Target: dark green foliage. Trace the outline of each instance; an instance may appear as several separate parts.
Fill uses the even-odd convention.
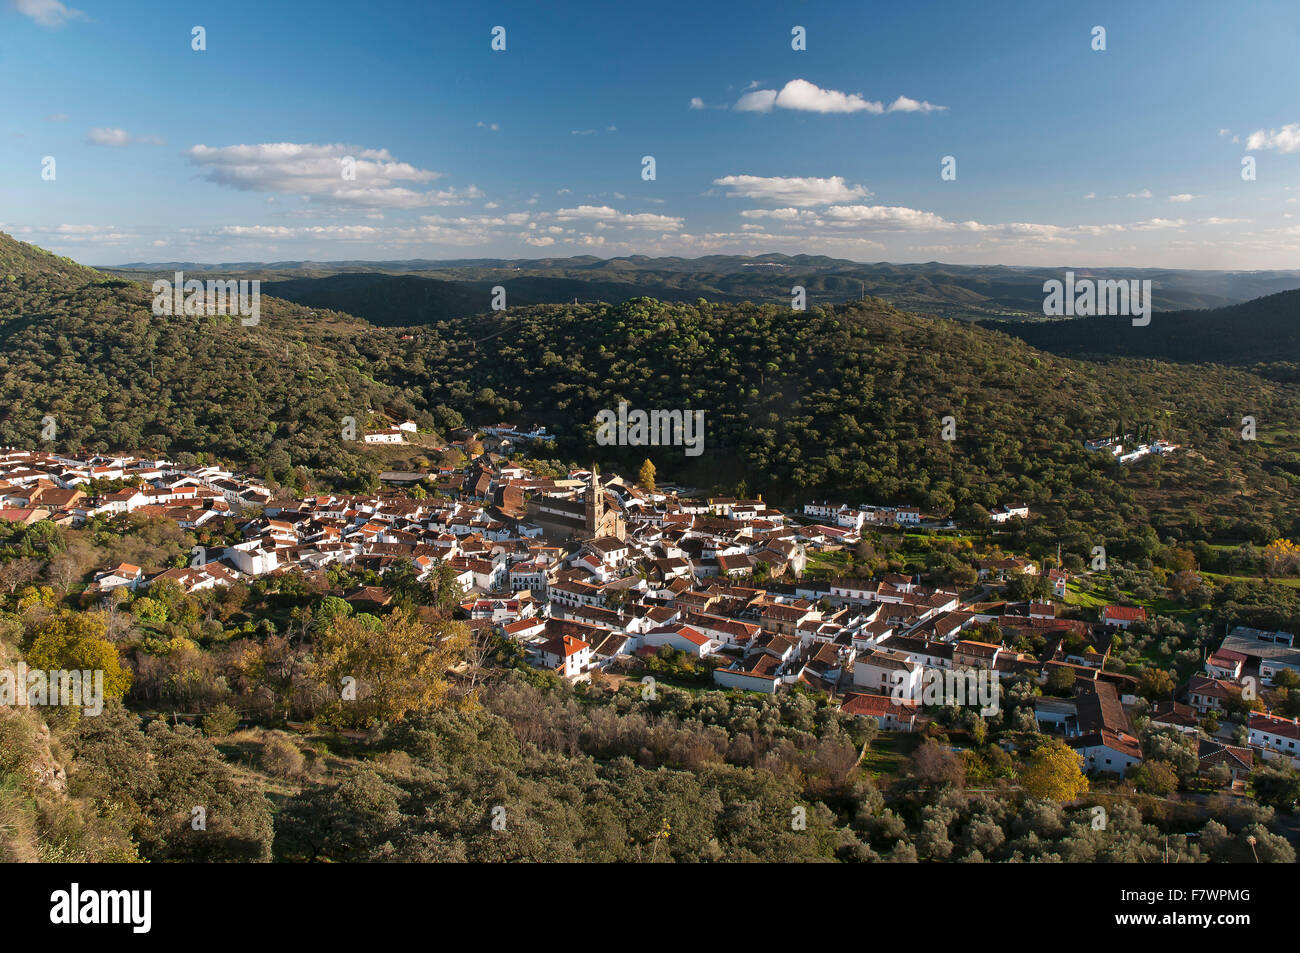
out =
[[[1266,373],[1281,380],[1296,381],[1300,359],[1300,291],[1289,290],[1214,310],[1180,311],[1155,311],[1149,326],[1134,328],[1129,317],[1107,316],[1065,320],[1005,322],[984,322],[985,326],[1016,336],[1039,349],[1078,358],[1132,357],[1196,363],[1205,362],[1232,365],[1270,364]]]
[[[259,793],[239,781],[213,744],[194,729],[154,721],[141,731],[138,717],[111,703],[100,716],[81,718],[66,738],[77,764],[70,780],[73,793],[93,797],[104,810],[122,811],[133,820],[132,831],[144,859],[159,861],[257,861],[270,859],[271,819],[268,801]],[[202,808],[202,829],[196,829],[196,808]]]

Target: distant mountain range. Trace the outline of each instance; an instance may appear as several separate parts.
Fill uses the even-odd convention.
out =
[[[709,256],[693,259],[665,257],[503,259],[237,263],[211,264],[190,262],[132,263],[102,270],[140,281],[176,272],[262,278],[264,292],[309,306],[347,312],[382,326],[412,326],[488,312],[492,287],[505,286],[509,306],[581,301],[617,303],[644,296],[670,301],[788,303],[793,285],[805,287],[809,305],[849,302],[867,296],[881,298],[901,309],[963,320],[1022,320],[1042,316],[1043,282],[1061,278],[1068,265],[1058,268],[952,265],[935,262],[918,264],[860,263],[822,256],[769,254],[758,256]],[[1300,270],[1247,272],[1156,269],[1092,269],[1070,267],[1079,278],[1151,279],[1155,311],[1218,308],[1300,287]]]

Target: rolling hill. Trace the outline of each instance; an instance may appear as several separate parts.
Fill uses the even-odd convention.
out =
[[[750,257],[713,255],[694,259],[633,256],[605,260],[589,257],[524,260],[482,259],[447,261],[229,263],[221,265],[182,263],[123,265],[110,272],[139,281],[176,272],[257,277],[274,284],[271,292],[310,306],[347,311],[383,326],[423,323],[443,317],[461,317],[487,310],[488,291],[495,285],[506,286],[511,304],[561,303],[573,300],[619,302],[643,296],[672,301],[788,303],[794,284],[806,288],[811,305],[847,303],[868,296],[883,298],[898,308],[962,320],[1034,318],[1042,314],[1044,280],[1060,278],[1065,268],[954,265],[932,262],[920,264],[860,263],[822,256],[770,254]],[[1165,269],[1106,269],[1105,277],[1151,279],[1156,310],[1216,308],[1300,286],[1300,271],[1254,272],[1188,271]],[[1075,267],[1081,277],[1097,270]]]
[[[1098,364],[1055,356],[983,327],[905,312],[877,298],[797,312],[786,306],[634,299],[614,304],[539,304],[486,315],[438,318],[419,328],[383,328],[344,314],[263,297],[261,324],[248,328],[231,318],[153,316],[148,289],[48,257],[5,236],[0,241],[4,259],[28,262],[0,290],[0,442],[36,446],[44,415],[60,422],[55,447],[202,453],[279,476],[298,466],[325,475],[376,468],[371,451],[340,439],[341,418],[376,409],[442,430],[467,422],[541,421],[560,436],[546,456],[634,467],[649,455],[664,479],[730,491],[740,485],[787,505],[822,495],[853,502],[912,501],[938,513],[966,514],[1018,499],[1052,512],[1056,532],[1137,537],[1208,532],[1249,537],[1270,520],[1282,532],[1295,527],[1294,488],[1300,477],[1300,443],[1282,424],[1300,414],[1297,388],[1236,370],[1135,360]],[[706,411],[705,453],[689,459],[679,447],[601,447],[594,440],[594,416],[623,400],[635,407]],[[1083,448],[1084,439],[1136,427],[1194,450],[1124,469]],[[1236,428],[1243,412],[1260,420],[1261,440],[1242,442]],[[942,440],[943,418],[953,417],[956,440]]]
[[[1021,322],[981,322],[988,328],[1016,336],[1035,347],[1061,355],[1091,359],[1119,357],[1150,358],[1177,362],[1246,365],[1286,362],[1300,363],[1300,291],[1292,290],[1217,309],[1155,313],[1149,326],[1133,328],[1130,318],[1114,316]],[[1287,377],[1295,379],[1294,369]]]

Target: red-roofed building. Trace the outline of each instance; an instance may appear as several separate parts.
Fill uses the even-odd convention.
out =
[[[899,700],[887,695],[853,693],[846,696],[842,706],[843,711],[856,717],[870,717],[875,719],[880,729],[887,730],[912,731],[915,726],[917,707],[914,702]]]
[[[51,514],[49,510],[41,508],[2,508],[0,512],[0,520],[30,525],[48,518]]]
[[[140,566],[124,562],[113,568],[96,574],[89,590],[95,592],[105,592],[123,586],[127,586],[134,591],[143,580],[143,572]]]
[[[1300,767],[1300,722],[1265,713],[1251,712],[1249,719],[1249,743],[1253,746],[1263,749],[1265,759],[1275,758],[1281,755],[1289,758],[1292,767]]]
[[[556,672],[563,677],[573,679],[587,671],[591,663],[591,646],[586,642],[571,635],[562,635],[542,643],[538,648],[539,666]]]
[[[716,642],[692,627],[684,625],[670,625],[654,629],[641,636],[641,647],[657,648],[665,644],[699,658],[708,654],[714,649]]]
[[[1188,702],[1202,714],[1211,710],[1224,711],[1232,698],[1241,695],[1240,687],[1229,681],[1192,674],[1188,683]]]
[[[1242,653],[1231,650],[1220,649],[1207,658],[1205,666],[1206,673],[1213,678],[1235,681],[1240,679],[1247,657]]]
[[[1108,606],[1103,609],[1101,620],[1105,625],[1125,629],[1135,622],[1146,622],[1146,608],[1138,607],[1116,606]]]

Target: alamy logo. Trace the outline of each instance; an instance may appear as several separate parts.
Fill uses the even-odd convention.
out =
[[[175,272],[173,281],[158,278],[151,287],[155,296],[152,308],[154,316],[190,315],[194,316],[239,315],[243,326],[257,326],[260,321],[260,280],[209,280],[205,283],[197,279],[185,280],[183,272]]]
[[[597,443],[602,446],[684,446],[686,456],[700,456],[703,450],[704,428],[704,410],[653,410],[649,412],[638,409],[629,412],[627,402],[620,402],[617,412],[609,409],[601,410],[597,415]]]
[[[59,706],[64,707],[82,707],[84,715],[97,716],[103,712],[103,670],[55,670],[29,669],[25,663],[19,663],[16,670],[0,669],[0,707],[28,706],[33,707]]]
[[[1136,327],[1149,325],[1151,310],[1151,280],[1112,280],[1076,279],[1073,271],[1066,271],[1064,282],[1054,279],[1046,281],[1043,286],[1045,297],[1042,313],[1047,316],[1091,316],[1122,315],[1133,316],[1132,325]]]
[[[50,923],[58,925],[101,924],[130,924],[134,933],[141,934],[151,931],[151,890],[82,890],[75,881],[68,890],[54,891],[51,895]]]
[[[1000,712],[1000,686],[997,674],[985,669],[953,670],[924,666],[917,682],[900,682],[894,685],[891,696],[895,704],[910,702],[928,706],[978,706],[982,716],[989,717]]]

